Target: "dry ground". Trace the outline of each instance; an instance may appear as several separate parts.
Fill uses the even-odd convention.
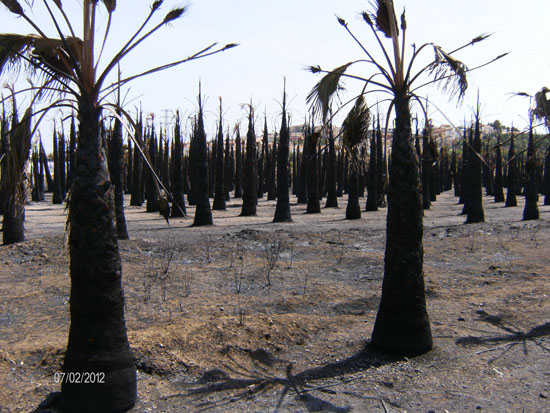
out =
[[[256,218],[240,218],[240,202],[231,201],[226,212],[214,211],[215,227],[189,228],[192,219],[172,220],[168,227],[161,217],[131,206],[126,210],[131,240],[120,242],[129,337],[134,352],[139,375],[137,412],[227,411],[432,412],[454,411],[525,412],[550,411],[550,288],[549,269],[550,207],[541,206],[541,220],[522,223],[522,207],[506,208],[485,198],[486,223],[466,225],[453,195],[445,192],[425,215],[425,270],[427,298],[435,344],[433,352],[413,359],[393,358],[375,353],[366,346],[373,326],[381,290],[385,236],[385,210],[364,214],[359,221],[344,221],[344,198],[339,209],[323,209],[320,215],[304,215],[304,206],[292,204],[293,224],[271,224],[275,203],[261,200]],[[27,206],[27,242],[0,248],[0,412],[31,412],[51,392],[60,390],[53,377],[60,370],[69,326],[69,296],[68,261],[64,238],[64,208],[46,203]]]

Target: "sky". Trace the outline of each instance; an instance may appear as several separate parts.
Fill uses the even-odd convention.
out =
[[[377,59],[384,60],[370,29],[360,18],[360,11],[371,10],[370,1],[290,0],[197,0],[186,2],[166,0],[158,17],[159,21],[174,6],[187,6],[185,16],[158,32],[127,57],[122,64],[123,75],[129,75],[188,56],[212,43],[239,43],[238,47],[202,60],[186,63],[178,67],[137,80],[124,91],[126,108],[133,113],[141,105],[145,113],[155,112],[158,122],[170,121],[176,108],[187,120],[197,111],[198,81],[202,84],[207,131],[212,137],[218,120],[218,98],[222,96],[224,130],[240,122],[242,131],[246,130],[246,104],[252,102],[256,114],[257,132],[262,129],[264,112],[271,132],[280,128],[283,83],[285,78],[289,109],[293,124],[301,124],[308,112],[306,97],[320,77],[305,70],[309,65],[319,65],[324,69],[332,69],[350,61],[364,58],[365,54],[336,20],[336,15],[346,19],[352,31]],[[466,97],[460,106],[438,87],[428,86],[417,92],[430,100],[429,114],[435,124],[452,122],[458,126],[471,120],[479,93],[484,124],[498,119],[506,125],[512,124],[521,129],[526,125],[530,100],[511,96],[515,92],[536,93],[542,86],[550,86],[550,51],[547,40],[550,12],[549,0],[463,0],[459,2],[435,0],[394,0],[397,14],[406,9],[407,27],[407,61],[411,55],[413,42],[417,46],[430,41],[451,51],[483,33],[493,33],[488,39],[453,55],[470,67],[475,67],[503,53],[510,52],[505,58],[471,73]],[[112,28],[104,56],[112,56],[126,41],[148,13],[151,1],[119,1],[113,17]],[[32,29],[21,19],[17,19],[0,5],[1,32],[31,33]],[[56,34],[39,2],[35,2],[35,12],[30,14],[48,34]],[[80,32],[81,1],[64,0],[64,7]],[[361,89],[361,82],[346,80],[342,100],[346,101]],[[374,71],[372,65],[356,64],[348,72],[369,77]],[[433,60],[433,50],[427,47],[417,60],[417,69]],[[385,96],[370,94],[366,101],[373,105]],[[105,27],[106,15],[99,16],[100,29]],[[335,122],[340,124],[348,110],[342,110],[342,115]],[[419,112],[419,106],[413,106],[413,112]],[[383,113],[386,107],[383,103],[379,107]]]

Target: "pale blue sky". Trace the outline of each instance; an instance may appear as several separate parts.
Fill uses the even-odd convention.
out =
[[[218,95],[223,97],[226,126],[244,120],[245,112],[240,106],[252,100],[259,116],[267,110],[269,129],[278,129],[283,80],[286,76],[290,108],[294,123],[302,122],[307,110],[305,97],[320,77],[303,70],[306,65],[319,64],[327,70],[352,60],[363,58],[364,54],[336,21],[335,13],[347,20],[351,28],[368,48],[379,49],[372,35],[358,13],[369,7],[369,1],[285,0],[196,0],[190,3],[186,16],[160,32],[124,61],[121,69],[127,75],[189,55],[212,42],[239,43],[239,47],[201,61],[192,62],[132,83],[129,96],[134,99],[127,107],[132,110],[141,101],[145,112],[156,112],[161,118],[163,109],[179,109],[189,116],[196,108],[197,85],[200,78],[206,98],[207,128],[212,132],[217,118]],[[465,116],[469,120],[478,90],[482,101],[484,122],[500,119],[508,125],[512,122],[520,128],[525,126],[529,103],[526,99],[509,98],[509,93],[520,91],[535,93],[541,86],[550,85],[550,50],[547,45],[550,10],[550,0],[527,0],[521,3],[509,0],[463,0],[459,2],[436,0],[395,0],[395,8],[399,15],[405,5],[408,25],[407,44],[433,41],[449,51],[482,33],[495,33],[491,38],[456,56],[472,67],[504,52],[512,52],[509,56],[487,67],[472,73],[467,98],[458,110],[436,87],[426,88],[423,93],[440,106],[455,123],[461,124]],[[127,39],[149,9],[150,1],[119,1],[114,16],[108,57]],[[32,32],[23,20],[15,19],[1,6],[2,32]],[[80,23],[80,2],[64,0],[65,9]],[[366,77],[371,73],[369,67],[363,65],[349,71]],[[181,2],[166,0],[160,18],[174,6],[181,6]],[[348,96],[362,86],[357,82],[347,81]],[[431,113],[435,123],[447,123],[440,114]],[[47,25],[43,12],[37,12],[37,21]],[[433,51],[426,49],[425,59],[433,59]],[[368,101],[374,103],[377,97],[369,96]],[[55,34],[50,27],[48,33]]]

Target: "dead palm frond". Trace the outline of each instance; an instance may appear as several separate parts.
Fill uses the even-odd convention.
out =
[[[432,45],[435,53],[435,58],[429,67],[429,73],[433,75],[433,81],[441,83],[444,91],[448,91],[451,98],[456,96],[459,101],[464,97],[468,84],[467,74],[468,70],[466,65],[446,52],[440,47],[440,46]]]
[[[321,114],[324,121],[328,113],[331,100],[334,94],[344,89],[344,86],[340,82],[342,76],[348,68],[348,67],[355,62],[349,62],[333,70],[325,75],[314,87],[307,97],[307,103],[312,105],[314,114]],[[309,68],[313,73],[317,73],[323,70],[319,66]]]
[[[544,86],[540,91],[535,94],[535,100],[534,115],[539,119],[544,119],[547,126],[550,126],[550,89]]]
[[[370,122],[370,111],[362,95],[357,98],[353,107],[348,114],[345,119],[342,126],[342,133],[344,146],[350,150],[357,147],[359,144],[367,139],[368,130]]]

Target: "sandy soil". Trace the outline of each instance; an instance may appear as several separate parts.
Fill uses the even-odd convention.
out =
[[[381,293],[385,236],[385,210],[365,214],[360,221],[344,221],[345,199],[340,199],[340,209],[323,209],[321,214],[306,215],[304,206],[292,204],[293,224],[271,224],[275,203],[260,199],[257,218],[240,218],[240,201],[231,201],[226,211],[213,211],[215,227],[189,228],[192,219],[173,219],[168,227],[161,217],[131,206],[126,209],[131,240],[121,242],[128,333],[138,368],[139,400],[133,412],[223,411],[432,412],[454,411],[525,412],[550,411],[550,288],[549,269],[550,207],[540,206],[541,220],[522,223],[522,199],[518,208],[506,208],[485,198],[486,223],[465,225],[453,194],[445,192],[425,215],[425,272],[428,304],[435,344],[434,351],[413,359],[386,357],[367,348]],[[51,392],[60,390],[54,379],[61,366],[69,326],[69,294],[68,261],[64,230],[64,207],[35,202],[27,207],[26,243],[0,248],[0,413],[32,411]]]

